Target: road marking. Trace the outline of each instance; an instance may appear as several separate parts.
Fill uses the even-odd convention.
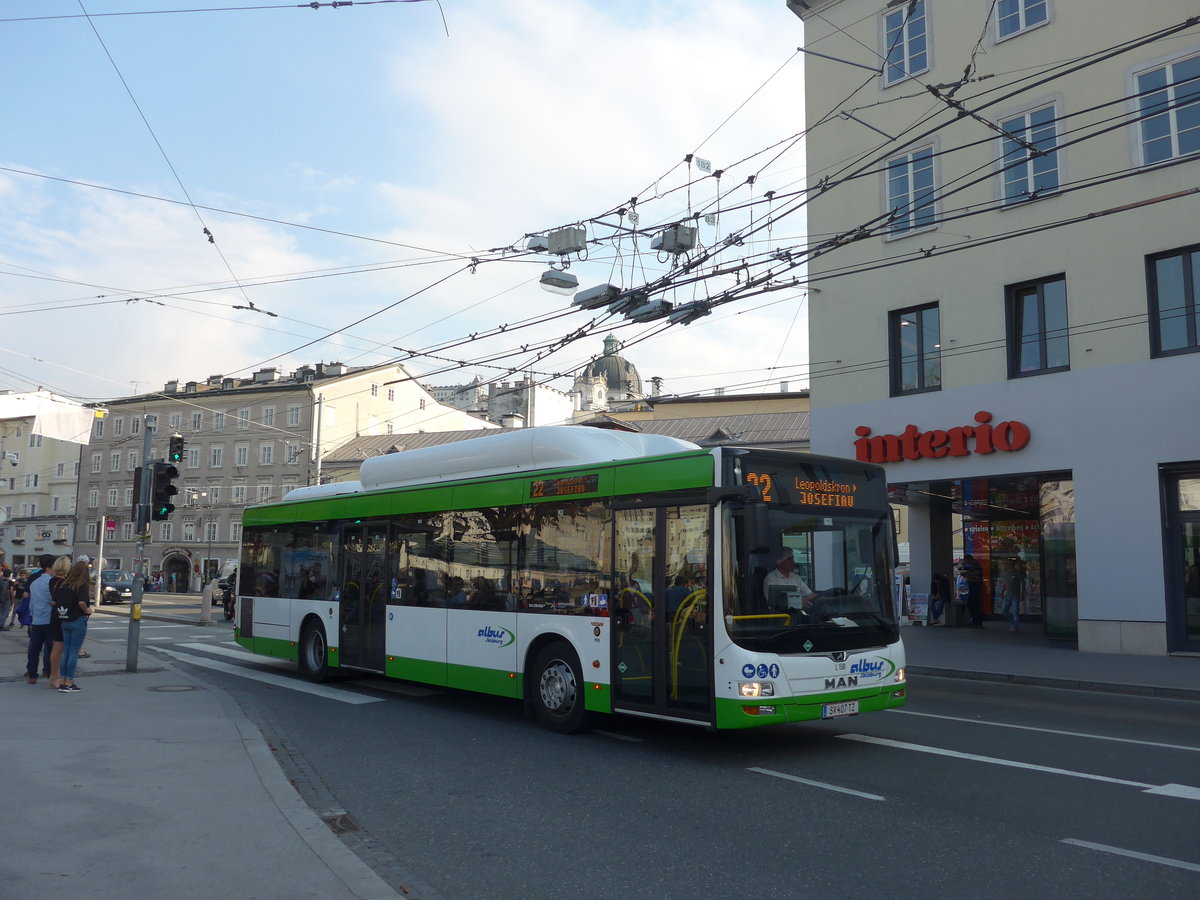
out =
[[[1006,723],[962,717],[919,712],[908,710],[894,709],[887,712],[944,720],[986,725],[995,727],[1016,729],[1063,736],[1077,737],[1146,746],[1158,748],[1200,752],[1200,746],[1191,746],[1124,738]]]
[[[244,666],[232,665],[218,661],[178,652],[157,646],[154,651],[186,663],[284,688],[350,704],[359,704],[383,702],[383,698],[371,697],[347,691],[337,690],[319,685],[255,670]]]
[[[1200,872],[1200,864],[1193,863],[1092,842],[1071,838],[1062,839],[1062,843],[1139,860],[1182,869],[1190,871]]]
[[[885,797],[840,786],[808,779],[780,772],[757,767],[750,767],[748,771],[759,773],[823,789],[876,801],[885,801]]]
[[[1059,768],[992,757],[865,735],[848,733],[838,735],[839,738],[883,746],[1003,766],[1066,776],[1138,788],[1146,793],[1200,800],[1200,788],[1176,784],[1157,785]]]
[[[260,664],[275,667],[286,667],[294,670],[296,665],[293,661],[253,654],[237,645],[233,648],[219,645],[194,642],[188,642],[175,645],[181,649],[196,650],[236,659],[249,663]]]

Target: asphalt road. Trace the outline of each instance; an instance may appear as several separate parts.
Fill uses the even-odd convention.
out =
[[[168,653],[237,698],[266,733],[301,792],[388,881],[415,898],[523,898],[866,897],[1181,897],[1200,897],[1200,709],[1195,703],[917,677],[906,709],[826,723],[719,734],[638,719],[612,718],[587,735],[559,736],[540,729],[514,702],[367,678],[310,687],[286,665],[242,656],[208,629],[147,632],[147,646]]]

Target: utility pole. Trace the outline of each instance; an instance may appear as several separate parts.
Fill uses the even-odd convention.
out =
[[[140,634],[140,625],[145,573],[145,547],[150,518],[151,484],[155,468],[150,461],[154,428],[148,415],[143,417],[144,434],[141,469],[136,518],[137,539],[134,558],[134,575],[129,617],[126,670],[136,673]]]

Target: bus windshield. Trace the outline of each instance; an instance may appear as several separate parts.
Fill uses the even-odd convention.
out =
[[[778,505],[767,512],[767,533],[755,535],[754,548],[748,547],[746,535],[735,536],[733,558],[728,561],[734,572],[729,585],[724,620],[731,640],[746,649],[784,653],[808,653],[855,649],[892,643],[899,637],[890,593],[891,521],[887,511],[876,515],[832,515]]]

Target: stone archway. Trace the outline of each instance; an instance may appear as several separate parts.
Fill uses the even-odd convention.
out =
[[[190,588],[192,568],[191,560],[185,556],[178,554],[168,555],[163,561],[162,568],[164,583],[164,591],[169,592],[180,593],[187,592]]]

